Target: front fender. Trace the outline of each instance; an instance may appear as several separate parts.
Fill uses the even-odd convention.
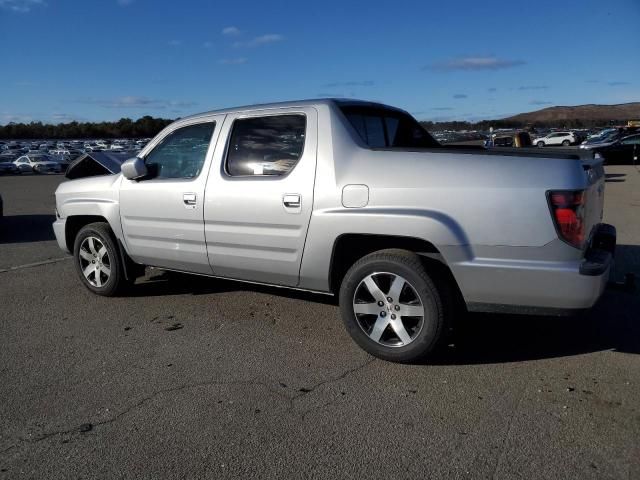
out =
[[[94,177],[69,181],[61,184],[56,191],[56,207],[60,217],[66,219],[76,216],[98,216],[106,219],[117,238],[121,240],[123,236],[120,216],[119,195],[119,187],[121,180],[121,176],[106,175],[108,176]]]

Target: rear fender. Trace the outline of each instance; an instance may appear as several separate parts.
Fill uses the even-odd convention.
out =
[[[388,207],[376,207],[359,209],[330,209],[315,211],[312,215],[302,260],[299,287],[328,292],[330,279],[330,262],[335,242],[341,235],[350,234],[389,235],[422,239],[434,245],[441,252],[444,262],[448,263],[449,252],[455,252],[455,261],[470,260],[474,257],[464,230],[454,219],[441,212],[431,210]]]

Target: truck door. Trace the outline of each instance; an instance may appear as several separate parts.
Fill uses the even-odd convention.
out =
[[[298,284],[300,266],[308,227],[312,210],[317,148],[317,111],[309,106],[229,115],[221,133],[226,142],[220,141],[217,147],[205,194],[205,233],[209,260],[215,275],[231,278],[293,286]]]
[[[203,221],[205,183],[216,140],[224,119],[224,114],[179,124],[161,138],[154,141],[154,146],[143,156],[150,176],[137,181],[123,178],[120,190],[120,212],[125,243],[130,256],[136,261],[148,265],[199,273],[211,274],[206,250]]]

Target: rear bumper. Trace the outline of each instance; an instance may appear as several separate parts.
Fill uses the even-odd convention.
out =
[[[58,244],[61,249],[66,252],[71,253],[66,243],[65,227],[66,223],[66,219],[58,218],[52,225],[55,236]]]
[[[617,234],[614,226],[607,224],[600,224],[597,228],[592,237],[590,244],[580,265],[579,274],[589,276],[600,276],[609,270],[612,264],[615,253]]]
[[[616,239],[616,232],[613,226],[601,223],[597,229],[582,259],[571,261],[554,262],[498,260],[488,259],[477,260],[451,267],[470,311],[536,314],[570,314],[591,308],[599,299],[607,285],[615,251]]]

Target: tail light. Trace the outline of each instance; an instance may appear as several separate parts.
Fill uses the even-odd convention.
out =
[[[585,237],[584,210],[585,210],[585,191],[550,191],[548,194],[549,203],[556,229],[560,238],[576,248],[583,248]]]

